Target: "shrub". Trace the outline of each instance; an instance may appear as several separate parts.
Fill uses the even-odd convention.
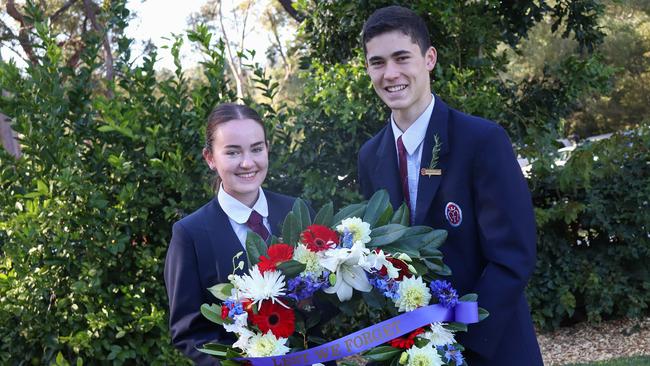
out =
[[[41,22],[37,27],[43,47],[39,61],[22,71],[12,64],[0,63],[0,88],[7,92],[0,101],[0,110],[13,117],[13,127],[19,134],[24,157],[17,160],[0,151],[0,254],[0,324],[0,364],[64,364],[66,360],[96,364],[183,364],[187,362],[171,346],[167,323],[167,300],[162,277],[164,260],[172,222],[207,201],[211,196],[206,168],[202,161],[203,128],[207,114],[217,101],[229,101],[235,96],[225,78],[223,48],[213,43],[204,27],[190,37],[202,47],[207,58],[204,67],[206,82],[192,85],[179,66],[174,74],[160,77],[155,73],[156,52],[145,55],[141,66],[131,67],[127,40],[118,41],[121,58],[116,60],[117,77],[113,83],[100,78],[99,41],[88,36],[79,66],[73,69],[62,64],[55,36]],[[178,38],[170,50],[178,66],[180,42]]]
[[[650,156],[650,129],[646,126],[636,131],[616,134],[609,139],[578,147],[564,167],[553,167],[553,157],[538,160],[533,167],[531,182],[538,226],[538,258],[536,271],[529,285],[528,294],[535,322],[546,328],[556,327],[561,324],[583,320],[596,321],[619,316],[638,317],[646,313],[650,299],[650,268],[646,265],[650,259]]]

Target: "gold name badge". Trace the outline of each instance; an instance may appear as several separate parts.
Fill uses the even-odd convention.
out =
[[[430,169],[422,168],[421,171],[421,175],[424,176],[441,176],[442,174],[442,170],[440,169]]]

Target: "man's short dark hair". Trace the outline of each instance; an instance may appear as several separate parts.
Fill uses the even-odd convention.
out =
[[[366,45],[371,39],[382,34],[393,31],[398,30],[411,37],[412,41],[418,45],[423,55],[431,47],[431,43],[427,26],[422,18],[417,14],[411,10],[400,6],[390,6],[381,8],[372,13],[365,23],[362,32],[362,38],[364,53],[367,53]]]

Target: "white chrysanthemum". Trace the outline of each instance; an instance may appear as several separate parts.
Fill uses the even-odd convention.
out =
[[[286,354],[290,349],[285,344],[288,338],[276,338],[270,330],[265,334],[256,334],[249,338],[246,353],[248,357],[262,357],[277,356]]]
[[[420,336],[421,337],[427,339],[435,346],[443,346],[448,344],[452,344],[456,343],[455,337],[453,332],[445,328],[443,323],[438,322],[430,324],[430,329]]]
[[[317,253],[310,250],[303,244],[298,244],[294,250],[293,259],[297,261],[306,265],[306,267],[303,273],[313,273],[318,276],[322,273],[323,269],[319,262],[319,257]]]
[[[410,349],[405,352],[408,354],[408,361],[406,366],[442,366],[443,362],[440,356],[436,350],[430,342],[425,347],[419,348],[416,346],[411,347]]]
[[[341,224],[336,227],[336,228],[339,233],[343,233],[347,232],[352,233],[353,242],[359,241],[364,244],[368,243],[370,240],[370,224],[363,222],[359,217],[353,217],[342,220]]]
[[[285,288],[286,284],[284,275],[279,271],[266,271],[262,274],[256,265],[250,270],[250,275],[244,275],[234,279],[234,284],[239,290],[242,297],[249,299],[254,303],[258,303],[269,298],[272,302],[277,302],[286,307],[277,297],[285,295]]]
[[[398,308],[398,311],[402,312],[411,311],[424,306],[428,305],[431,298],[430,290],[422,280],[422,277],[416,277],[414,276],[410,278],[404,278],[399,284],[398,293],[399,297],[393,301]]]

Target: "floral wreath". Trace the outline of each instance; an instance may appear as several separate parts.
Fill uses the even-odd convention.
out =
[[[208,343],[198,350],[218,357],[224,366],[249,364],[256,365],[317,365],[359,352],[367,359],[393,365],[464,365],[463,348],[455,339],[455,332],[468,330],[466,324],[479,321],[488,316],[487,311],[476,306],[477,295],[469,294],[460,298],[450,282],[441,279],[452,272],[443,262],[440,248],[448,232],[424,226],[409,227],[408,210],[404,204],[394,213],[386,191],[379,191],[367,202],[349,205],[335,214],[331,203],[322,208],[312,222],[308,206],[299,198],[285,219],[282,230],[282,241],[271,236],[268,246],[257,234],[249,232],[246,241],[247,273],[242,274],[245,265],[239,252],[233,260],[234,270],[227,283],[218,284],[208,289],[222,304],[202,304],[201,311],[204,316],[235,335],[236,341],[231,345]],[[322,336],[320,329],[327,319],[322,319],[322,306],[328,301],[336,306],[361,301],[377,308],[401,315],[328,343]]]

